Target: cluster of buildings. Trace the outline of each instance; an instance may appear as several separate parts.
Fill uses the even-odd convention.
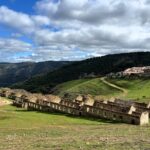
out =
[[[33,110],[47,112],[60,112],[69,114],[79,116],[91,117],[108,119],[109,120],[131,124],[141,125],[148,124],[149,122],[150,102],[149,104],[130,101],[126,101],[118,99],[108,100],[95,100],[92,96],[88,95],[79,95],[72,101],[68,99],[63,98],[63,99],[57,96],[53,95],[46,95],[30,93],[24,90],[15,89],[3,88],[1,89],[0,90],[0,96],[12,99],[13,103],[13,105],[18,107],[22,107],[28,110]]]
[[[133,76],[142,77],[150,77],[150,66],[145,66],[143,67],[135,67],[129,68],[123,71],[115,73],[111,73],[106,76],[113,78],[120,77],[129,77]]]
[[[129,68],[123,71],[123,75],[134,75],[138,74],[145,75],[150,75],[150,66],[146,66],[142,67],[135,67]]]

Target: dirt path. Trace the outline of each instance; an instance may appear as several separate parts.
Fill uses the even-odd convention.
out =
[[[121,91],[123,93],[119,96],[123,96],[123,97],[127,95],[128,91],[125,89],[114,84],[107,81],[106,82],[106,77],[102,77],[101,80],[102,82],[108,85]]]
[[[12,102],[4,98],[0,97],[0,106],[2,106],[12,104]]]

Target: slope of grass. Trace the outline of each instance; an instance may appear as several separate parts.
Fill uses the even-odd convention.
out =
[[[150,101],[150,79],[111,79],[111,80],[109,79],[108,81],[119,86],[124,88],[127,89],[128,92],[127,93],[126,98],[135,99],[142,101]]]
[[[149,149],[150,145],[149,135],[150,135],[150,125],[139,127],[141,126],[136,126],[118,123],[113,123],[109,121],[97,119],[97,120],[68,116],[64,114],[49,114],[37,112],[31,112],[33,111],[28,112],[22,109],[11,106],[4,106],[0,108],[0,150],[17,150],[15,149],[24,150],[78,150],[76,149],[83,150],[120,150],[120,149],[124,150],[128,149],[129,150],[140,150]]]
[[[76,94],[84,94],[99,95],[109,97],[118,95],[122,92],[121,91],[106,84],[102,82],[100,78],[97,78],[93,79],[83,79],[75,80],[63,83],[64,84],[59,84],[59,85],[55,87],[54,92],[54,94],[57,94],[61,96],[65,94],[63,93]]]
[[[75,80],[63,83],[56,86],[53,90],[54,90],[54,94],[57,94],[61,96],[65,94],[65,93],[69,93],[70,95],[85,94],[90,94],[94,96],[98,95],[104,98],[116,97],[120,98],[129,99],[136,99],[142,101],[149,102],[150,100],[150,79],[141,79],[143,78],[135,79],[107,79],[105,80],[109,82],[108,83],[99,78],[94,78],[96,79],[83,79]],[[115,85],[114,87],[110,84],[114,84]],[[123,90],[119,90],[119,87],[121,89]]]

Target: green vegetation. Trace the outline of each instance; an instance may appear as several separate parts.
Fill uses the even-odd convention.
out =
[[[150,131],[150,125],[142,126],[137,126],[114,122],[109,121],[102,119],[97,119],[78,117],[71,116],[66,114],[54,113],[45,113],[33,111],[27,111],[23,109],[10,106],[2,106],[0,109],[0,150],[5,150],[9,149],[14,150],[18,149],[25,150],[68,150],[66,149],[73,150],[79,149],[84,150],[121,150],[119,149],[126,150],[144,150],[149,149],[150,145],[149,139]],[[130,99],[138,99],[141,101],[149,101],[150,97],[150,80],[146,79],[114,79],[96,78],[94,79],[84,79],[74,80],[60,84],[53,89],[53,92],[62,96],[64,93],[75,94],[80,93],[85,94],[100,95],[108,98],[113,96],[123,98]]]
[[[75,80],[63,83],[64,84],[60,84],[53,89],[53,93],[58,95],[62,96],[66,93],[69,93],[70,95],[85,94],[90,94],[94,96],[100,96],[104,98],[116,97],[120,98],[129,99],[135,99],[141,101],[149,102],[150,100],[150,79],[141,79],[143,78],[135,79],[104,79],[103,81],[103,78],[97,78],[93,79],[83,79]],[[105,82],[105,80],[107,81],[109,82]],[[113,84],[108,84],[111,83]]]
[[[29,112],[22,109],[11,106],[4,106],[0,108],[0,150],[9,150],[7,149],[16,150],[16,149],[25,150],[75,150],[79,149],[84,150],[120,150],[120,149],[124,150],[128,149],[129,150],[138,150],[138,149],[142,150],[149,149],[150,145],[149,141],[150,129],[150,125],[139,127],[141,126],[136,126],[118,123],[113,123],[109,121],[98,119],[90,119],[78,117],[69,116],[64,114],[56,114],[58,113],[51,114],[29,111]]]
[[[150,101],[150,79],[144,79],[140,78],[138,79],[111,79],[111,80],[109,79],[108,81],[121,87],[125,89],[127,89],[127,95],[126,93],[125,98],[134,99],[136,99],[142,101]]]
[[[45,113],[33,111],[29,111],[11,106],[0,106],[0,150],[5,150],[9,149],[14,150],[18,149],[23,150],[74,150],[78,149],[85,150],[127,150],[144,150],[149,149],[150,145],[149,134],[150,136],[150,125],[144,126],[136,126],[113,122],[101,119],[84,118],[80,117],[74,117],[69,115],[57,113]],[[22,88],[34,92],[38,92],[49,93],[50,91],[54,94],[63,95],[66,93],[73,94],[90,94],[95,96],[98,95],[105,97],[117,97],[129,99],[138,99],[141,101],[149,101],[150,97],[150,80],[146,79],[109,79],[105,80],[105,78],[85,79],[79,79],[79,76],[83,76],[85,73],[89,74],[93,72],[98,76],[102,76],[108,73],[120,71],[133,66],[141,66],[150,65],[150,53],[146,53],[136,53],[124,54],[110,55],[98,58],[94,58],[77,62],[67,66],[62,67],[62,68],[41,76],[34,77],[24,82],[13,86],[15,88]]]
[[[85,94],[90,94],[95,96],[96,95],[100,95],[104,97],[110,97],[115,96],[121,94],[121,91],[106,84],[102,82],[100,78],[97,78],[93,79],[82,79],[70,81],[66,82],[62,84],[60,84],[53,89],[53,94],[56,94],[62,96],[66,93],[69,93],[70,95]]]
[[[48,61],[44,62],[40,62],[36,63],[32,62],[12,63],[0,63],[0,86],[9,86],[17,82],[22,82],[30,78],[33,76],[39,75],[47,73],[51,71],[53,71],[65,65],[70,64],[70,62],[64,61]]]
[[[34,77],[28,80],[23,83],[17,84],[12,87],[17,88],[22,88],[32,92],[36,92],[49,93],[52,89],[53,88],[59,84],[69,81],[79,79],[80,76],[84,76],[84,74],[88,74],[93,73],[98,76],[103,76],[111,72],[116,72],[124,70],[124,69],[136,66],[146,66],[150,65],[150,52],[134,52],[136,53],[131,53],[119,54],[109,55],[101,57],[93,58],[82,61],[76,62],[71,64],[49,73],[45,75]]]

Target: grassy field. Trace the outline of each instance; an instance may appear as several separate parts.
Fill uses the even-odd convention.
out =
[[[98,119],[90,119],[78,117],[68,116],[69,115],[54,113],[56,114],[49,114],[37,112],[29,112],[25,110],[11,106],[2,106],[0,109],[0,150],[79,150],[125,150],[149,150],[150,146],[150,125],[144,126],[137,126],[118,123],[112,123],[114,122]]]
[[[100,95],[106,97],[110,97],[118,95],[122,92],[118,90],[118,89],[110,87],[110,86],[104,83],[99,79],[101,78],[97,78],[93,79],[83,79],[75,80],[67,82],[64,83],[57,86],[56,87],[54,90],[55,91],[54,94],[57,94],[61,96],[65,93],[68,92],[66,93],[75,94],[83,94]]]
[[[142,126],[137,126],[120,123],[113,122],[101,119],[97,119],[77,117],[70,116],[65,114],[55,113],[51,114],[33,111],[28,111],[8,105],[6,106],[0,106],[0,150],[79,150],[134,150],[150,150],[150,125]],[[121,91],[106,84],[100,80],[100,78],[95,79],[84,79],[76,80],[64,83],[57,86],[55,90],[56,94],[62,95],[66,92],[71,93],[79,93],[96,95],[100,95],[108,97],[121,95]],[[136,80],[126,80],[118,79],[112,80],[107,80],[107,81],[117,86],[127,90],[127,92],[124,98],[131,98],[138,99],[141,101],[149,101],[150,95],[150,80],[134,79]]]
[[[150,101],[150,78],[149,80],[147,79],[112,79],[114,80],[110,79],[112,80],[107,80],[110,82],[121,87],[122,87],[128,91],[126,96],[124,97],[127,98],[132,99],[136,99],[140,101]]]

